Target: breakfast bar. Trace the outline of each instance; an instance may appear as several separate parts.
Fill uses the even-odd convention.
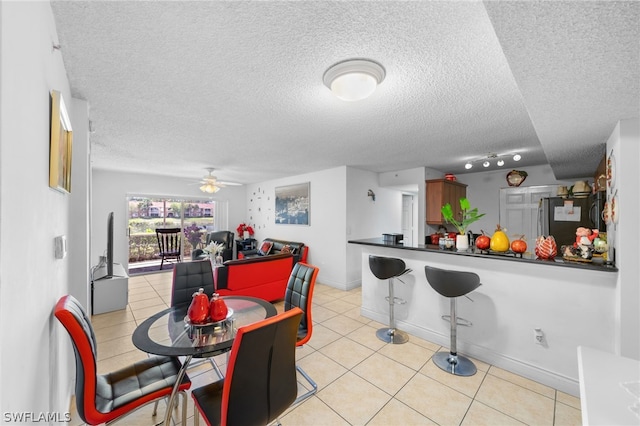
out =
[[[408,303],[395,306],[396,328],[448,348],[450,324],[440,317],[449,313],[449,302],[436,293],[427,282],[424,267],[428,265],[438,268],[474,272],[480,276],[482,286],[458,300],[458,314],[472,323],[470,327],[458,327],[458,352],[561,390],[575,396],[579,395],[579,376],[576,349],[581,345],[610,352],[614,350],[617,268],[605,263],[568,262],[560,258],[555,261],[541,261],[526,253],[522,258],[507,254],[486,254],[473,249],[460,252],[431,245],[406,246],[401,243],[389,243],[380,238],[348,241],[361,247],[362,271],[362,315],[384,324],[388,321],[389,303],[384,299],[388,292],[386,284],[376,278],[369,269],[369,255],[401,258],[412,271],[395,284],[395,295]],[[542,333],[542,340],[535,339],[536,328]]]

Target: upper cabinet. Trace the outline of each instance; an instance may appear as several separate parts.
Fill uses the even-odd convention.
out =
[[[447,224],[442,216],[441,211],[441,207],[447,203],[451,205],[456,218],[462,220],[462,212],[460,206],[459,198],[466,198],[466,189],[467,185],[453,181],[442,179],[426,180],[426,223],[432,225]]]

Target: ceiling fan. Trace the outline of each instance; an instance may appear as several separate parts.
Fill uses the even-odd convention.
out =
[[[226,182],[218,181],[216,177],[212,175],[214,168],[206,168],[208,175],[204,176],[200,182],[201,185],[199,189],[203,192],[208,193],[215,193],[226,186],[238,186],[243,184],[230,182]]]

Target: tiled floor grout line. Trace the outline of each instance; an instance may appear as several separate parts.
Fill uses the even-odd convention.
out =
[[[525,386],[528,383],[524,381],[515,382],[510,380],[510,375],[506,376],[502,373],[496,374],[500,369],[487,363],[487,367],[482,378],[477,386],[473,392],[471,398],[467,393],[450,386],[456,382],[447,383],[440,381],[437,377],[441,376],[431,376],[426,373],[430,370],[423,371],[431,361],[433,354],[446,348],[428,341],[423,342],[419,337],[414,337],[420,341],[411,343],[421,350],[425,350],[433,353],[423,362],[413,368],[415,364],[412,360],[411,365],[407,365],[400,359],[394,359],[391,355],[393,351],[383,351],[388,345],[386,344],[374,349],[375,344],[369,345],[360,342],[356,340],[358,331],[365,332],[364,327],[375,328],[381,323],[359,315],[357,319],[353,310],[360,307],[353,304],[354,297],[356,298],[361,297],[361,292],[355,289],[349,291],[341,292],[330,287],[321,284],[314,294],[314,298],[319,302],[314,301],[314,306],[312,311],[317,310],[321,312],[322,320],[318,321],[314,320],[314,326],[322,326],[336,334],[337,338],[330,340],[335,335],[331,334],[326,335],[327,341],[317,348],[311,344],[307,345],[312,350],[296,361],[301,361],[317,352],[319,356],[327,357],[345,370],[343,373],[327,382],[321,384],[322,387],[318,389],[318,393],[312,397],[325,406],[335,415],[348,424],[353,424],[338,411],[341,405],[333,406],[328,402],[322,399],[319,395],[323,388],[327,388],[335,384],[338,380],[343,379],[345,375],[352,373],[369,386],[374,387],[388,397],[387,401],[374,412],[363,424],[369,424],[388,407],[393,407],[389,404],[394,404],[393,408],[389,410],[398,409],[399,404],[406,409],[410,410],[417,417],[422,417],[437,424],[435,419],[412,407],[403,400],[397,398],[406,387],[419,375],[451,390],[469,398],[470,402],[458,424],[463,424],[468,417],[473,406],[477,403],[489,410],[500,414],[518,422],[525,422],[521,419],[516,417],[493,406],[488,405],[476,399],[489,376],[489,375],[501,382],[505,382],[510,385],[514,385],[526,392],[531,392],[551,400],[553,404],[551,416],[553,425],[558,420],[558,405],[562,404],[565,408],[562,414],[566,419],[567,413],[565,409],[578,410],[572,400],[568,400],[564,397],[565,402],[558,401],[559,393],[558,389],[553,389],[553,398],[533,388]],[[355,370],[364,363],[376,355],[381,356],[402,366],[411,370],[411,376],[403,377],[404,383],[396,390],[392,393],[375,383],[366,378],[368,376],[358,374]],[[147,299],[141,299],[141,300],[159,299],[165,307],[169,305],[167,293],[170,288],[170,277],[156,278],[155,276],[150,282],[145,275],[144,282],[141,282],[142,276],[137,276],[135,288],[146,288],[153,291],[154,296]],[[340,346],[328,347],[334,344],[339,345],[341,341],[344,342],[348,341],[352,344],[358,345],[371,352],[362,359],[350,358],[357,363],[349,367],[341,362],[348,361],[348,358],[338,360],[323,352],[328,349],[335,354],[336,349],[340,350]],[[139,310],[144,309],[148,310],[152,306],[142,306],[134,310],[129,303],[127,306],[127,313],[133,320],[137,327],[149,316],[141,317],[147,314]],[[345,334],[335,331],[336,324],[340,324],[340,321],[344,321],[344,325],[351,330],[345,332]],[[297,410],[303,410],[304,403],[301,404],[286,411],[283,417],[295,412]],[[201,370],[195,374],[194,378],[208,373],[208,370]],[[108,324],[108,322],[104,322],[102,328],[114,326],[119,324]],[[122,354],[117,354],[99,361],[104,362]],[[111,339],[100,342],[102,344],[108,343]],[[358,371],[365,373],[365,366]],[[304,381],[301,381],[302,388],[306,387]],[[352,327],[356,325],[353,321],[358,323],[357,327],[350,329]],[[348,414],[342,406],[342,410],[347,416]],[[189,418],[193,420],[193,412]],[[115,337],[112,339],[117,339],[123,337]],[[495,367],[499,370],[492,371]],[[123,324],[131,320],[121,322]],[[348,366],[353,363],[347,362]],[[370,373],[369,377],[374,378]],[[135,315],[138,310],[138,316]],[[329,396],[332,394],[328,394],[324,396]],[[424,411],[424,407],[420,409]],[[322,339],[317,342],[322,342]]]

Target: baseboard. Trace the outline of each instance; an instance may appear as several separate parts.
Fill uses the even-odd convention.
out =
[[[574,396],[579,397],[579,381],[575,378],[568,377],[526,362],[506,356],[481,346],[459,341],[458,346],[459,352],[481,361],[492,365]],[[410,334],[448,348],[450,344],[450,337],[426,328],[406,323],[397,319],[396,324],[398,328]],[[388,315],[380,314],[365,308],[361,308],[361,314],[367,318],[374,320],[383,324],[388,324],[389,320]]]

